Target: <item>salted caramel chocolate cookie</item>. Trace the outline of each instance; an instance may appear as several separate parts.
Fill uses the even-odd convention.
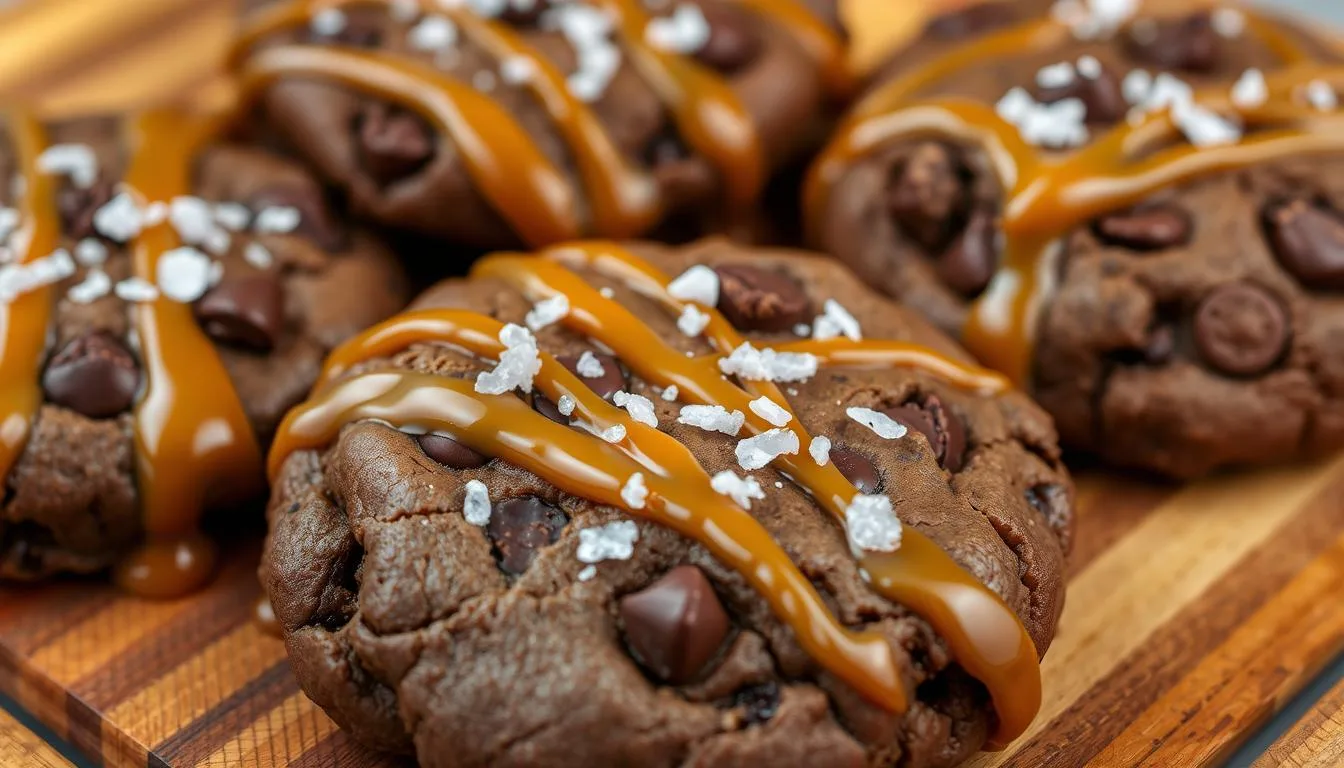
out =
[[[334,352],[311,399],[286,416],[269,461],[274,487],[261,574],[302,689],[357,738],[382,749],[414,754],[422,765],[592,766],[597,765],[947,766],[1023,732],[1040,703],[1039,657],[1051,643],[1063,598],[1062,567],[1070,536],[1073,493],[1046,414],[915,316],[875,295],[829,259],[709,241],[686,248],[577,242],[533,255],[497,254],[477,263],[470,278],[440,283],[404,314],[372,329]]]
[[[262,448],[286,410],[305,396],[325,355],[337,342],[399,309],[406,291],[396,261],[365,233],[345,228],[329,213],[316,180],[290,162],[244,147],[212,142],[213,120],[165,111],[129,118],[86,119],[49,125],[11,113],[0,132],[0,378],[3,383],[0,469],[7,479],[0,519],[0,577],[26,579],[61,572],[89,572],[115,565],[122,585],[148,597],[179,594],[200,585],[212,573],[213,549],[197,529],[203,509],[255,499],[263,493]]]
[[[732,225],[750,212],[772,172],[819,145],[836,101],[848,88],[844,42],[838,30],[833,0],[704,0],[646,4],[636,0],[569,2],[500,0],[453,3],[410,0],[285,1],[263,4],[245,25],[237,60],[244,81],[260,94],[260,109],[270,127],[348,197],[353,211],[381,223],[477,248],[543,245],[583,236],[630,237],[660,229],[679,233]]]
[[[1203,67],[1169,49],[1192,45],[1193,34],[1165,35],[1170,18],[1105,14],[1112,4],[1094,2],[1082,10],[1010,26],[939,54],[876,88],[841,128],[812,171],[805,194],[811,242],[835,254],[873,286],[902,300],[963,341],[974,355],[1024,386],[1055,417],[1064,443],[1117,463],[1183,478],[1231,465],[1262,464],[1310,457],[1344,446],[1344,367],[1338,364],[1344,332],[1344,196],[1334,166],[1344,161],[1339,102],[1344,72],[1299,30],[1243,10],[1209,11],[1219,65]],[[1136,44],[1151,36],[1168,56],[1136,57]],[[1019,47],[1031,62],[1024,70],[1014,65]]]

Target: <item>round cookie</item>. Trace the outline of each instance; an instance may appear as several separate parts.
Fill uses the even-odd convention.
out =
[[[833,0],[773,0],[769,2],[680,2],[651,10],[637,0],[552,3],[471,3],[456,7],[414,0],[352,5],[288,0],[261,5],[245,25],[238,59],[244,79],[259,93],[261,110],[269,127],[348,197],[353,211],[374,221],[469,247],[539,246],[583,236],[631,237],[656,231],[683,239],[707,228],[746,225],[769,176],[819,145],[848,82]]]
[[[385,750],[413,753],[422,765],[952,765],[991,741],[1008,741],[1031,721],[1039,694],[1038,655],[1049,646],[1063,602],[1063,557],[1070,543],[1073,492],[1047,416],[913,315],[872,293],[828,259],[708,241],[691,247],[578,243],[533,256],[498,254],[479,262],[471,276],[432,287],[411,309],[336,351],[312,399],[288,415],[271,457],[270,531],[260,572],[302,689],[357,738]],[[1017,651],[1013,662],[995,667],[977,642]],[[949,586],[941,610],[924,577]]]
[[[805,191],[812,243],[836,255],[877,288],[904,301],[963,342],[980,360],[1022,384],[1055,417],[1063,442],[1115,463],[1186,479],[1225,466],[1279,462],[1316,456],[1344,445],[1344,372],[1331,363],[1344,320],[1337,253],[1342,204],[1331,170],[1344,146],[1337,142],[1340,69],[1304,31],[1249,11],[1220,10],[1204,17],[1219,39],[1216,68],[1135,72],[1134,41],[1177,22],[1140,15],[1098,36],[1054,20],[1027,22],[945,50],[873,90],[819,158]],[[1116,120],[1092,120],[1102,69],[1116,76],[1123,104]],[[1012,51],[1027,38],[1055,43],[1004,57],[1003,66],[985,67],[979,53],[986,49]],[[1068,95],[1048,104],[1044,87]]]
[[[396,261],[368,233],[343,227],[326,207],[320,185],[296,164],[238,145],[204,142],[209,121],[165,111],[134,118],[90,118],[45,125],[19,113],[6,122],[0,142],[0,197],[4,266],[0,268],[0,352],[5,432],[0,458],[7,480],[0,529],[0,578],[32,579],[59,572],[92,572],[117,563],[121,583],[142,595],[169,595],[192,589],[209,576],[213,550],[197,530],[202,509],[258,499],[264,491],[260,452],[286,410],[305,396],[325,355],[336,343],[402,307],[407,288]]]

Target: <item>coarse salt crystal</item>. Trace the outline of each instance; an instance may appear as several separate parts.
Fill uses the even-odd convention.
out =
[[[884,439],[897,439],[903,437],[908,431],[904,425],[885,414],[869,408],[859,407],[850,407],[846,409],[846,413],[851,419],[868,428]]]
[[[657,428],[658,424],[654,405],[649,399],[643,396],[622,391],[618,391],[612,394],[612,402],[618,407],[624,408],[634,420],[648,426]]]
[[[613,289],[607,286],[603,286],[603,287],[599,289],[599,293],[603,298],[607,299],[611,299],[614,297],[615,293]]]
[[[251,242],[246,245],[243,251],[243,257],[246,262],[257,269],[269,269],[273,264],[274,260],[273,256],[269,250],[259,243],[255,242]]]
[[[639,472],[635,472],[628,478],[621,491],[622,500],[632,509],[644,509],[649,492],[648,491],[643,474]]]
[[[1220,8],[1213,11],[1210,17],[1211,26],[1218,35],[1227,38],[1234,38],[1240,36],[1246,27],[1246,17],[1240,10],[1233,8]]]
[[[706,307],[714,307],[718,303],[720,291],[720,280],[718,274],[712,269],[703,265],[695,265],[669,283],[667,291],[671,297],[685,301],[694,301]]]
[[[108,257],[108,249],[102,241],[94,238],[86,238],[79,241],[74,248],[74,256],[79,263],[86,266],[94,266],[104,264]]]
[[[1100,61],[1093,56],[1089,55],[1083,55],[1077,60],[1076,67],[1078,74],[1087,79],[1094,80],[1098,78],[1102,75],[1103,69]]]
[[[688,337],[697,337],[704,331],[710,320],[710,315],[700,310],[693,304],[686,304],[683,308],[682,312],[677,321],[677,328]]]
[[[749,476],[744,478],[729,470],[724,470],[714,475],[711,479],[711,487],[715,492],[729,497],[745,509],[750,510],[752,499],[765,499],[765,494],[756,478]]]
[[[1231,100],[1235,106],[1248,109],[1258,107],[1264,104],[1268,98],[1268,87],[1263,73],[1258,69],[1250,68],[1243,73],[1233,86],[1231,90]]]
[[[782,353],[770,348],[757,350],[748,342],[744,342],[727,357],[719,360],[717,364],[723,373],[749,380],[780,381],[803,381],[815,375],[818,367],[818,359],[814,355],[807,353]]]
[[[627,434],[626,426],[620,424],[616,424],[600,432],[598,436],[605,441],[613,444],[618,443],[624,440]]]
[[[142,278],[133,276],[117,283],[114,289],[115,295],[125,301],[132,302],[146,302],[156,300],[159,295],[159,289],[153,284]]]
[[[527,329],[515,324],[508,324],[500,331],[499,338],[506,348],[499,356],[498,362],[493,369],[479,374],[474,385],[475,392],[485,394],[501,394],[520,388],[524,393],[531,392],[534,378],[541,368],[541,361],[535,338]]]
[[[584,582],[588,581],[595,577],[597,572],[595,565],[587,565],[577,573],[577,577],[579,581]]]
[[[1174,123],[1192,144],[1199,147],[1219,146],[1237,143],[1243,137],[1240,127],[1209,109],[1192,103],[1173,106],[1171,114]]]
[[[142,213],[130,194],[122,192],[112,198],[94,213],[93,224],[96,231],[117,242],[125,242],[133,238],[140,232],[143,221]]]
[[[693,404],[683,406],[680,410],[677,421],[682,424],[696,427],[708,431],[715,431],[732,436],[737,436],[745,422],[745,414],[738,410],[730,412],[720,405],[703,405]]]
[[[301,219],[301,214],[298,208],[290,206],[268,206],[258,212],[253,222],[253,228],[257,233],[266,234],[283,234],[292,232],[299,226]]]
[[[17,228],[21,220],[21,214],[17,209],[8,207],[0,207],[0,242],[7,242],[13,233]]]
[[[593,528],[587,528],[579,530],[579,542],[576,552],[577,559],[582,563],[593,564],[608,560],[629,560],[633,555],[634,545],[638,538],[638,527],[632,520],[621,520]],[[639,476],[642,485],[642,476],[637,473],[631,477]]]
[[[492,506],[489,496],[488,488],[485,483],[477,479],[466,482],[463,506],[464,519],[470,524],[483,527],[489,523],[492,512]]]
[[[822,315],[817,317],[813,325],[813,338],[820,340],[829,340],[842,335],[853,341],[862,341],[862,335],[860,326],[856,318],[834,299],[828,299],[824,304]]]
[[[800,443],[798,435],[790,429],[773,429],[755,436],[740,440],[735,447],[735,454],[739,464],[743,469],[753,470],[762,468],[781,455],[798,453]]]
[[[525,315],[525,322],[532,331],[538,331],[561,320],[569,314],[570,304],[568,297],[563,294],[556,294],[533,305],[532,309]]]
[[[178,196],[169,201],[168,219],[178,233],[184,243],[191,245],[202,244],[218,230],[213,211],[209,203],[199,197],[187,196]]]
[[[574,368],[581,377],[592,379],[599,378],[605,375],[606,371],[604,366],[600,359],[591,351],[586,350],[580,356]]]
[[[830,461],[830,452],[832,444],[829,438],[822,436],[814,436],[809,445],[809,453],[816,463],[820,466],[824,466]]]
[[[159,257],[156,268],[157,283],[163,294],[169,298],[184,303],[190,303],[201,297],[208,290],[211,280],[211,260],[204,253],[190,246],[184,246],[167,251]]]
[[[84,280],[68,289],[67,296],[72,302],[79,304],[88,304],[111,293],[112,285],[109,275],[100,269],[91,269],[85,276]]]
[[[216,222],[226,229],[237,232],[246,229],[251,219],[251,212],[247,206],[236,202],[224,202],[215,204],[213,208],[213,215]]]
[[[687,55],[693,54],[704,48],[710,38],[710,26],[699,6],[689,3],[684,3],[677,6],[671,15],[652,18],[647,25],[644,34],[645,40],[650,46],[660,50]]]
[[[1122,80],[1121,88],[1122,94],[1127,102],[1131,104],[1138,104],[1144,101],[1153,86],[1153,77],[1149,72],[1143,69],[1134,69],[1127,73]]]
[[[557,403],[557,409],[560,414],[567,417],[572,415],[577,405],[577,401],[572,395],[564,394],[559,399]]]
[[[847,507],[845,527],[851,547],[856,553],[866,551],[894,552],[900,547],[903,525],[894,513],[890,499],[886,496],[857,494]]]
[[[346,16],[340,9],[328,7],[320,10],[312,16],[310,28],[316,35],[324,37],[333,37],[345,30],[348,21]]]
[[[1338,97],[1333,87],[1323,80],[1315,79],[1306,84],[1305,91],[1307,101],[1316,109],[1320,111],[1332,111],[1338,107]]]
[[[670,385],[664,389],[661,394],[661,398],[665,401],[671,402],[676,400],[680,391],[676,385]]]
[[[784,426],[792,420],[792,415],[788,410],[766,396],[762,396],[748,403],[751,411],[778,428]]]
[[[58,174],[68,176],[77,188],[86,189],[93,185],[98,175],[98,165],[97,158],[92,148],[88,144],[71,143],[50,145],[37,158],[36,164],[39,171],[48,174]]]
[[[812,327],[804,322],[794,325],[793,332],[796,336],[803,337],[809,337],[812,332]]]
[[[1076,78],[1076,72],[1073,64],[1067,61],[1043,67],[1036,74],[1036,83],[1043,88],[1059,88],[1067,86],[1074,82]]]
[[[425,16],[407,32],[407,41],[411,48],[422,51],[437,51],[452,47],[457,42],[457,27],[449,18],[438,15]]]

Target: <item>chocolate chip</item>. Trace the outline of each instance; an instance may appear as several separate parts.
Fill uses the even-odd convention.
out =
[[[1186,210],[1174,204],[1167,203],[1147,206],[1104,216],[1093,224],[1094,233],[1105,243],[1141,251],[1152,251],[1186,245],[1189,241],[1193,230],[1192,219]]]
[[[498,17],[503,21],[510,24],[522,26],[531,26],[536,24],[542,16],[551,6],[551,0],[534,0],[530,2],[524,2],[520,0],[513,0]]]
[[[893,166],[886,199],[888,212],[899,229],[909,238],[931,253],[943,250],[951,239],[956,225],[964,218],[966,202],[966,172],[953,148],[932,141],[915,146],[909,157]]]
[[[721,283],[720,296],[717,308],[737,329],[746,331],[782,332],[813,319],[812,303],[802,286],[792,278],[780,273],[752,266],[736,264],[715,267]]]
[[[938,460],[940,465],[952,472],[960,471],[963,466],[966,447],[966,433],[962,420],[947,408],[937,396],[929,395],[921,401],[911,401],[897,407],[882,411],[891,418],[924,435]]]
[[[762,48],[762,39],[757,25],[758,21],[739,9],[723,4],[716,3],[700,6],[709,27],[709,36],[705,43],[694,55],[698,61],[721,72],[730,74],[743,68],[757,58]]]
[[[63,229],[71,238],[77,240],[97,235],[93,222],[95,213],[112,198],[115,190],[115,180],[100,176],[90,188],[79,188],[71,184],[62,184],[56,196],[56,203]]]
[[[673,569],[645,589],[622,597],[618,603],[625,631],[625,640],[633,655],[655,678],[677,685],[694,681],[715,656],[728,633],[729,620],[706,575],[695,565],[682,565]]]
[[[942,254],[936,263],[936,271],[941,281],[951,289],[967,297],[978,295],[989,284],[997,267],[997,248],[994,215],[987,210],[977,209],[971,215],[963,231]]]
[[[657,134],[644,149],[644,161],[651,173],[669,210],[679,210],[712,197],[718,185],[718,179],[711,166],[695,157],[686,146],[677,133],[674,126],[669,124],[665,129]]]
[[[955,40],[983,33],[1007,26],[1017,21],[1017,13],[1011,2],[982,2],[969,5],[961,9],[940,15],[931,20],[925,30],[928,35],[943,40]]]
[[[93,419],[109,418],[126,411],[131,407],[139,387],[140,371],[136,360],[121,341],[106,331],[90,331],[71,340],[49,362],[43,376],[42,383],[47,400]]]
[[[1079,72],[1067,84],[1048,87],[1037,85],[1034,90],[1036,99],[1042,103],[1051,104],[1070,98],[1076,98],[1082,101],[1086,109],[1086,122],[1098,125],[1108,125],[1116,123],[1128,114],[1129,105],[1123,94],[1119,78],[1107,67],[1103,66],[1094,76],[1086,76]]]
[[[1199,353],[1210,366],[1228,374],[1246,376],[1262,373],[1280,360],[1287,346],[1290,335],[1289,321],[1282,305],[1262,288],[1243,283],[1236,283],[1218,287],[1201,302],[1194,318],[1194,340]]]
[[[578,371],[578,361],[582,358],[581,354],[559,355],[555,360],[567,369],[587,385],[593,391],[605,399],[610,399],[614,393],[626,389],[627,381],[624,369],[616,357],[610,355],[594,353],[594,356],[604,369],[602,375],[590,378],[585,376]],[[537,394],[534,398],[533,406],[538,412],[557,423],[568,424],[570,419],[560,414],[555,404],[543,395]]]
[[[261,352],[268,352],[274,348],[283,329],[284,315],[284,301],[283,284],[275,272],[252,272],[239,275],[225,276],[218,285],[208,291],[195,305],[195,314],[204,331],[217,342]]]
[[[839,472],[861,493],[872,493],[877,491],[881,483],[881,478],[875,466],[867,457],[851,449],[844,447],[833,447],[830,453],[830,458]]]
[[[1344,216],[1302,199],[1270,205],[1264,212],[1263,219],[1270,244],[1280,264],[1303,284],[1309,288],[1344,289]]]
[[[1161,69],[1174,69],[1204,73],[1214,70],[1219,62],[1221,46],[1220,37],[1213,27],[1209,12],[1198,12],[1183,17],[1160,19],[1148,18],[1137,21],[1130,26],[1126,47],[1139,62]]]
[[[370,102],[365,105],[356,120],[357,148],[363,169],[381,185],[389,184],[417,171],[429,161],[434,151],[433,133],[429,125],[419,116],[403,108],[380,102]]]
[[[555,542],[569,520],[563,511],[535,497],[523,497],[505,500],[493,506],[491,517],[486,530],[494,546],[493,553],[503,571],[513,575],[519,575],[526,571],[537,551]]]
[[[416,437],[417,442],[424,453],[430,458],[451,469],[468,469],[481,467],[489,461],[488,457],[452,438],[444,435],[424,434]]]
[[[1064,486],[1056,484],[1040,484],[1028,488],[1024,493],[1027,502],[1044,517],[1050,528],[1061,536],[1066,553],[1069,548],[1068,534],[1070,529],[1068,524],[1073,514],[1068,491]]]
[[[743,689],[735,693],[732,700],[733,708],[741,710],[743,725],[757,725],[765,723],[772,719],[778,711],[780,700],[780,690],[777,682],[772,681]]]
[[[344,250],[346,232],[332,214],[325,198],[316,184],[276,183],[262,188],[247,198],[246,205],[254,211],[259,211],[269,207],[292,207],[300,213],[299,223],[294,232],[309,238],[326,251]]]

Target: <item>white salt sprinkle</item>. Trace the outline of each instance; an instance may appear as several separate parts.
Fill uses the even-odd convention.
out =
[[[743,469],[752,470],[763,468],[780,455],[798,453],[800,442],[797,434],[791,430],[783,429],[773,429],[755,436],[740,440],[735,448],[735,454],[739,464]]]
[[[524,56],[509,56],[500,61],[500,77],[508,85],[519,85],[531,81],[535,76],[537,70],[535,62]]]
[[[621,424],[615,424],[599,433],[599,437],[605,441],[614,444],[623,441],[627,435],[627,431],[625,426]]]
[[[1036,83],[1043,88],[1061,88],[1069,85],[1077,79],[1074,65],[1070,62],[1065,61],[1043,67],[1036,73]]]
[[[717,364],[723,373],[749,380],[782,381],[786,382],[806,380],[816,374],[818,363],[816,356],[806,353],[782,353],[770,348],[757,350],[748,342],[744,342],[727,357],[719,360]]]
[[[639,472],[635,472],[628,478],[621,491],[622,500],[632,509],[644,509],[649,492],[648,491],[643,474]]]
[[[605,375],[606,371],[604,366],[600,359],[591,351],[586,350],[580,356],[575,366],[576,371],[581,377],[593,379],[594,378],[599,378]]]
[[[766,396],[762,396],[748,403],[750,410],[776,427],[786,426],[792,419],[792,415],[788,410]]]
[[[114,196],[94,213],[93,224],[96,231],[117,242],[125,242],[133,238],[140,232],[143,220],[142,213],[130,194],[122,192]]]
[[[568,297],[564,294],[556,294],[533,305],[532,309],[525,315],[525,323],[533,332],[538,331],[565,318],[570,313],[570,303]]]
[[[117,283],[114,289],[115,295],[125,301],[132,302],[146,302],[156,300],[159,295],[159,289],[153,284],[139,277],[130,277]]]
[[[84,280],[70,288],[67,292],[67,298],[77,304],[88,304],[111,293],[112,285],[110,278],[103,270],[94,268],[90,270],[85,276]]]
[[[1235,106],[1247,109],[1262,106],[1268,99],[1268,87],[1263,73],[1258,69],[1250,68],[1243,73],[1233,86],[1231,90],[1231,100]]]
[[[422,51],[438,51],[450,48],[457,42],[457,27],[449,18],[438,15],[429,15],[422,19],[407,32],[407,42],[411,48]]]
[[[465,485],[465,492],[463,506],[464,519],[470,524],[483,527],[489,523],[491,517],[492,509],[488,488],[485,483],[477,479],[471,479]]]
[[[685,301],[694,301],[704,306],[713,307],[718,303],[720,291],[720,279],[715,271],[705,265],[695,265],[669,283],[667,288],[668,294],[674,298]]]
[[[579,533],[579,542],[576,552],[577,559],[582,563],[593,564],[608,560],[629,560],[633,555],[634,545],[638,538],[638,526],[632,520],[620,520],[597,527],[581,529]]]
[[[714,475],[711,479],[711,488],[716,492],[722,495],[728,496],[745,509],[750,510],[752,499],[765,499],[765,494],[756,478],[749,476],[744,478],[729,470],[724,470]]]
[[[37,169],[42,173],[68,176],[77,188],[86,189],[93,185],[98,175],[98,164],[96,155],[90,145],[79,143],[50,145],[36,159]]]
[[[501,330],[499,338],[506,348],[500,355],[497,365],[491,370],[478,375],[474,387],[476,392],[484,394],[501,394],[517,389],[531,393],[534,378],[542,366],[535,338],[526,328],[510,323]]]
[[[236,202],[224,202],[215,204],[213,208],[214,219],[218,224],[228,230],[237,232],[246,229],[251,219],[251,212],[247,206]]]
[[[829,340],[842,335],[853,341],[862,341],[861,327],[855,317],[838,302],[833,299],[827,299],[823,308],[824,314],[817,317],[813,325],[812,336],[818,340]]]
[[[851,547],[855,552],[870,551],[892,552],[898,549],[901,542],[902,524],[893,511],[891,501],[887,496],[858,494],[852,500],[846,510],[846,530]]]
[[[320,37],[333,37],[345,30],[348,22],[346,15],[338,8],[327,7],[320,10],[313,15],[310,24],[311,31]]]
[[[190,303],[200,298],[208,289],[211,282],[212,262],[208,256],[192,246],[183,246],[163,253],[158,260],[156,270],[157,283],[164,295],[171,299],[184,303]]]
[[[86,266],[95,266],[105,263],[108,257],[108,249],[103,242],[95,238],[86,238],[79,241],[74,248],[74,256],[79,263]]]
[[[700,310],[693,304],[685,304],[677,322],[677,328],[688,337],[698,337],[707,326],[710,320],[710,315]]]
[[[584,582],[588,581],[595,577],[597,572],[595,565],[587,565],[577,573],[577,577],[579,581]]]
[[[1076,67],[1078,74],[1087,79],[1092,80],[1098,79],[1102,75],[1103,69],[1100,61],[1093,56],[1089,55],[1083,55],[1076,61]]]
[[[243,257],[246,262],[257,269],[268,269],[274,264],[274,258],[271,252],[261,244],[256,242],[250,242],[245,247],[243,251]]]
[[[670,385],[664,389],[661,394],[661,398],[665,401],[672,402],[676,400],[680,391],[676,385]]]
[[[618,391],[612,394],[612,402],[618,407],[624,408],[634,420],[656,429],[658,425],[654,404],[647,398],[641,395],[629,393],[624,391]]]
[[[292,232],[300,225],[301,213],[296,207],[288,206],[269,206],[264,208],[257,213],[253,223],[253,228],[257,233],[266,234],[282,234]]]
[[[811,441],[809,447],[809,453],[816,463],[820,466],[824,466],[830,461],[830,452],[832,444],[829,438],[822,436],[815,436]]]
[[[1246,25],[1246,17],[1240,10],[1233,8],[1220,8],[1213,11],[1210,17],[1211,26],[1216,33],[1225,38],[1235,38],[1241,35]]]
[[[897,439],[902,437],[907,433],[907,429],[904,425],[885,414],[869,408],[859,407],[850,407],[845,410],[849,418],[870,429],[880,437],[884,439]]]
[[[703,49],[710,37],[710,26],[699,6],[689,3],[684,3],[677,6],[671,15],[652,18],[647,25],[644,34],[645,40],[650,46],[660,50],[687,55],[691,55]]]
[[[1319,111],[1332,111],[1338,107],[1338,97],[1333,87],[1324,80],[1316,79],[1309,82],[1305,87],[1305,94],[1308,102]]]
[[[17,209],[8,207],[0,207],[0,242],[7,242],[13,233],[19,226],[21,219],[21,214]]]
[[[577,405],[577,401],[572,395],[564,394],[559,399],[557,403],[557,409],[561,415],[568,417],[572,415]]]
[[[693,404],[683,406],[680,410],[677,421],[682,424],[696,427],[708,431],[715,431],[732,436],[737,436],[745,422],[745,414],[738,410],[730,412],[720,405],[703,405]]]

